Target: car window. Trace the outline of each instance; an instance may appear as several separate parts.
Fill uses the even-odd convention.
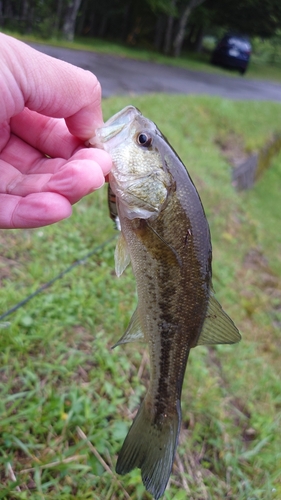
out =
[[[234,45],[240,50],[244,50],[248,51],[251,48],[249,43],[245,40],[240,39],[236,37],[232,37],[230,38],[229,39],[229,43],[230,45]]]

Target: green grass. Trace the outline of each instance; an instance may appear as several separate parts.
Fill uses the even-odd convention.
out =
[[[251,191],[237,194],[231,185],[231,168],[223,152],[237,143],[249,153],[261,147],[274,131],[281,129],[281,105],[268,103],[234,102],[217,98],[152,95],[131,98],[131,102],[157,123],[184,161],[201,195],[211,228],[214,254],[214,287],[221,302],[242,332],[243,342],[233,346],[199,347],[192,351],[188,364],[182,398],[183,420],[178,453],[165,500],[195,499],[278,500],[281,496],[281,397],[280,392],[281,260],[280,193],[281,157],[276,158],[261,180]],[[149,364],[145,346],[138,344],[109,349],[123,334],[136,304],[135,283],[130,268],[118,280],[115,275],[113,257],[114,243],[110,242],[91,257],[4,320],[8,325],[0,330],[0,499],[88,500],[151,499],[143,488],[138,469],[123,477],[118,477],[114,471],[117,455],[133,416],[146,389],[149,378]],[[34,230],[0,231],[0,305],[3,312],[115,234],[107,213],[106,192],[104,188],[77,203],[70,219],[49,227]],[[104,100],[104,112],[106,118],[129,103],[127,97]]]
[[[30,35],[21,35],[11,32],[6,33],[17,37],[24,41],[29,41],[80,50],[86,50],[115,55],[115,56],[124,57],[181,67],[192,70],[214,73],[231,77],[236,76],[240,76],[238,72],[216,66],[210,64],[210,54],[205,52],[198,54],[191,52],[186,52],[177,58],[166,56],[150,48],[136,47],[132,47],[128,45],[112,41],[94,38],[80,37],[76,37],[74,42],[68,42],[57,38],[45,39]],[[246,74],[242,78],[251,78],[274,81],[280,83],[281,81],[281,68],[280,64],[270,64],[269,60],[264,58],[260,43],[254,42],[257,46],[257,52],[253,54]]]

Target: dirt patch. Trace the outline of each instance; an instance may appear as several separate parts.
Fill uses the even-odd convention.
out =
[[[281,134],[277,134],[269,140],[261,150],[248,156],[245,160],[236,165],[234,163],[233,178],[233,184],[237,190],[244,190],[252,188],[256,181],[260,179],[264,173],[271,165],[273,158],[278,154],[281,149]]]
[[[15,277],[18,281],[18,275],[21,270],[23,270],[23,263],[29,259],[28,251],[29,251],[31,244],[31,239],[30,232],[27,230],[20,231],[14,230],[4,230],[0,232],[0,246],[1,250],[0,261],[0,287],[3,286],[3,282],[6,280],[11,280]]]
[[[249,316],[253,314],[255,307],[259,301],[260,293],[262,291],[265,302],[264,304],[271,318],[273,326],[277,328],[281,328],[281,280],[271,269],[267,260],[259,248],[255,248],[250,249],[245,258],[242,273],[246,269],[249,282],[243,293],[244,297],[248,300],[248,307],[247,311]]]
[[[0,256],[0,287],[4,286],[4,281],[12,279],[16,268],[19,269],[20,265],[15,260],[7,258],[4,256]]]
[[[248,155],[245,151],[244,141],[242,137],[232,132],[226,136],[222,137],[218,137],[215,142],[219,147],[223,155],[228,161],[230,163],[235,167],[237,167],[243,162],[247,159]]]

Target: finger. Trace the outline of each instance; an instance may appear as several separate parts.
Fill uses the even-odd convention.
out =
[[[47,155],[54,157],[69,158],[77,148],[85,143],[72,135],[69,131],[64,120],[63,119],[51,118],[25,108],[22,112],[12,118],[10,122],[11,132],[27,144],[32,146],[36,149]]]
[[[9,170],[9,165],[11,165],[23,174],[34,174],[55,173],[62,166],[66,164],[66,160],[62,157],[54,158],[48,158],[32,147],[17,137],[12,135],[7,145],[0,154],[0,161],[6,162],[2,167],[3,176],[5,175],[4,168]],[[68,157],[69,161],[72,158],[78,161],[88,160],[88,161],[93,163],[91,171],[96,163],[99,165],[105,175],[107,175],[111,168],[112,164],[111,158],[107,152],[94,148],[84,148],[86,147],[80,149],[70,157]],[[87,163],[81,173],[82,179],[87,173]],[[80,182],[78,178],[76,182]]]
[[[2,193],[24,197],[32,193],[40,192],[44,191],[44,187],[48,182],[52,175],[51,173],[45,174],[37,174],[23,175],[14,167],[1,160],[0,163],[0,193]]]
[[[101,187],[102,187],[105,181],[104,175],[98,164],[84,160],[83,162],[75,160],[72,160],[63,167],[47,181],[42,190],[47,191],[58,192],[62,194],[73,204],[88,194]],[[84,174],[86,170],[87,175]]]
[[[17,196],[13,196],[5,194],[0,194],[0,228],[4,229],[31,228],[35,228],[52,224],[70,216],[72,211],[71,205],[65,197],[55,193],[41,193],[39,194],[30,194],[24,198]]]
[[[2,173],[4,168],[9,169],[10,164],[22,173],[31,173],[36,172],[41,164],[42,159],[46,159],[45,155],[17,137],[13,135],[11,135],[6,145],[0,153],[0,162],[5,162],[2,168]]]
[[[49,192],[55,192],[64,196],[73,204],[91,192],[99,188],[104,184],[105,180],[104,176],[108,173],[108,168],[111,164],[107,162],[108,157],[104,151],[99,150],[95,151],[95,157],[98,151],[99,163],[94,160],[91,149],[79,150],[68,162],[61,159],[43,159],[37,164],[42,166],[37,166],[37,170],[33,169],[36,173],[31,173],[27,175],[22,174],[18,169],[2,160],[0,162],[0,192],[23,197],[32,193]],[[102,156],[105,156],[105,162],[102,161]],[[103,163],[104,173],[100,165]]]
[[[19,41],[0,33],[1,47],[1,57],[11,72],[6,76],[7,84],[2,98],[11,97],[11,88],[13,92],[13,102],[8,111],[7,119],[21,112],[25,106],[41,114],[58,118],[64,118],[71,133],[84,141],[93,135],[96,128],[102,125],[101,94],[100,84],[95,76],[91,73],[82,69],[39,52]]]

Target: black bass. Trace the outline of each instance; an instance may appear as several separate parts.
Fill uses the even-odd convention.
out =
[[[108,151],[113,158],[113,167],[109,177],[110,187],[116,198],[117,211],[121,227],[121,233],[115,252],[116,274],[120,276],[130,261],[136,279],[138,299],[138,306],[124,335],[116,345],[138,340],[145,340],[148,344],[150,360],[150,383],[148,391],[125,440],[117,461],[116,472],[124,475],[137,466],[141,469],[143,484],[156,500],[163,495],[171,473],[181,424],[181,390],[190,349],[201,344],[231,344],[239,341],[241,337],[238,330],[214,297],[211,280],[211,268],[212,252],[209,228],[201,201],[194,185],[184,165],[154,123],[147,119],[134,106],[128,106],[111,118],[90,142]]]

